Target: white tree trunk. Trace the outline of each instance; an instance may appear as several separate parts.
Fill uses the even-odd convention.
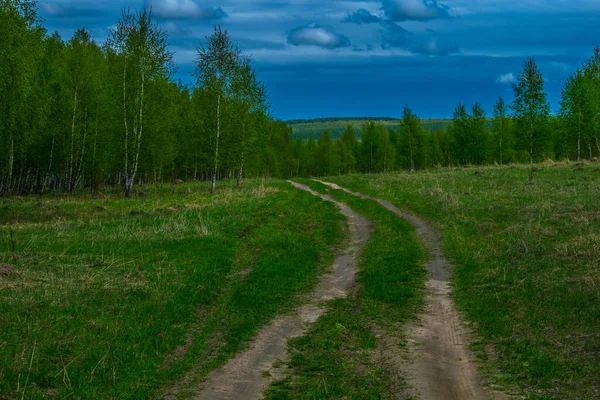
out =
[[[131,193],[131,188],[128,182],[129,170],[129,135],[127,119],[126,94],[126,68],[127,70],[126,56],[124,56],[123,83],[123,116],[125,133],[124,148],[125,153],[124,158],[124,186],[125,197],[130,197]]]
[[[78,89],[76,84],[74,92],[73,104],[72,121],[70,141],[70,151],[68,167],[68,172],[66,185],[69,192],[72,191],[72,186],[74,182],[73,174],[74,164],[74,141],[75,125],[77,105]]]
[[[211,194],[214,194],[216,190],[216,186],[218,166],[219,143],[220,137],[220,110],[221,96],[220,91],[218,95],[217,110],[217,126],[216,137],[214,167],[213,175],[212,180]]]
[[[75,177],[74,184],[72,190],[76,189],[79,185],[83,174],[83,165],[85,153],[88,126],[87,121],[87,108],[86,106],[85,115],[84,130],[81,147],[80,154],[79,163]]]

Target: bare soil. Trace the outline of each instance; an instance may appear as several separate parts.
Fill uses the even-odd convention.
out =
[[[8,277],[13,273],[14,269],[12,265],[3,263],[0,263],[0,278],[4,277],[4,278]]]
[[[405,333],[409,344],[407,350],[401,350],[397,343],[397,338],[390,337],[385,334],[380,335],[379,353],[385,367],[398,369],[398,371],[390,371],[389,375],[407,379],[412,392],[406,394],[404,389],[396,394],[398,398],[413,396],[424,400],[479,399],[504,399],[509,398],[505,394],[493,391],[483,385],[477,369],[477,365],[469,347],[471,334],[462,321],[450,296],[451,292],[450,280],[452,269],[451,264],[445,259],[441,246],[441,236],[431,223],[405,211],[400,210],[389,202],[354,192],[332,183],[317,181],[334,189],[342,190],[360,198],[374,200],[398,216],[405,219],[415,227],[417,235],[430,257],[426,265],[429,274],[426,286],[426,307],[415,323],[409,324]]]
[[[274,320],[259,333],[246,350],[240,353],[223,367],[212,372],[201,386],[191,391],[191,398],[216,400],[235,399],[259,399],[267,386],[275,380],[282,377],[285,372],[280,366],[287,355],[287,339],[303,335],[309,326],[327,311],[326,301],[346,296],[354,283],[358,267],[358,258],[369,239],[372,231],[372,225],[366,218],[353,212],[346,204],[335,201],[329,196],[320,194],[301,184],[289,182],[294,186],[335,204],[343,215],[348,218],[348,241],[344,248],[336,251],[334,262],[330,272],[323,275],[314,291],[306,295],[302,306],[290,313]],[[172,392],[165,398],[174,398],[178,396]]]

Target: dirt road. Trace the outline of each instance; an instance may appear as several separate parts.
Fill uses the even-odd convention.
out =
[[[274,366],[275,361],[286,358],[287,339],[302,335],[310,324],[314,323],[326,310],[326,301],[345,296],[353,284],[358,266],[358,257],[368,241],[372,230],[370,222],[362,216],[353,212],[347,205],[334,200],[329,196],[320,194],[301,184],[290,182],[294,186],[335,204],[343,215],[347,217],[348,231],[348,240],[344,248],[336,252],[334,262],[330,272],[322,276],[315,290],[307,295],[303,306],[291,313],[276,319],[261,331],[249,347],[227,363],[224,367],[210,374],[203,386],[192,398],[216,400],[235,399],[260,399],[266,386],[282,374]]]
[[[469,349],[469,333],[462,322],[460,317],[450,296],[451,290],[449,279],[451,275],[451,266],[445,258],[442,251],[440,234],[430,223],[397,208],[390,202],[357,193],[328,182],[316,181],[334,189],[341,190],[364,199],[372,199],[388,210],[410,222],[416,228],[416,234],[422,243],[430,258],[426,265],[428,274],[425,311],[418,317],[418,322],[407,326],[407,335],[409,339],[408,361],[402,368],[401,374],[406,377],[414,391],[411,395],[426,400],[507,399],[507,395],[489,390],[482,385],[473,356]],[[404,399],[406,393],[398,396]]]

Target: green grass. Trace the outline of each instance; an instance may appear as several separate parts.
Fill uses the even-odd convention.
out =
[[[262,325],[299,302],[298,295],[310,289],[331,259],[330,248],[341,236],[341,218],[333,206],[292,188],[287,182],[253,181],[240,191],[223,186],[215,197],[208,196],[208,186],[204,184],[169,185],[144,187],[136,198],[123,200],[118,192],[104,194],[98,199],[86,195],[34,197],[0,200],[1,237],[0,262],[11,264],[9,276],[0,276],[0,398],[142,398],[150,397],[180,378],[193,367],[200,376],[221,365],[248,342]]]
[[[267,399],[380,399],[395,398],[392,392],[392,380],[397,379],[386,370],[376,356],[378,342],[377,335],[383,333],[400,335],[402,323],[413,317],[423,302],[422,290],[425,277],[422,251],[410,225],[373,201],[356,198],[341,191],[331,191],[323,185],[315,182],[303,180],[302,182],[321,192],[330,192],[336,199],[347,203],[355,211],[368,217],[376,226],[371,238],[361,258],[357,286],[348,298],[332,302],[329,312],[317,321],[307,335],[290,341],[291,356],[289,377],[272,385],[267,394]]]
[[[485,372],[489,379],[524,392],[528,398],[551,399],[588,399],[600,397],[600,165],[596,164],[537,165],[533,184],[528,183],[528,168],[516,166],[469,169],[443,169],[425,172],[331,178],[334,182],[351,189],[387,199],[433,219],[443,230],[446,255],[456,264],[454,280],[454,298],[480,338],[473,346],[480,357],[486,361]]]

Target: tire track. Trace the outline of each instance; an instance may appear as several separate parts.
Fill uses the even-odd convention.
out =
[[[310,193],[336,205],[340,213],[347,217],[348,235],[346,247],[336,252],[334,261],[331,271],[322,276],[314,291],[307,295],[305,304],[288,314],[275,319],[261,331],[248,347],[231,360],[223,367],[210,373],[202,387],[190,397],[195,399],[226,400],[259,399],[267,386],[281,375],[273,363],[287,357],[287,339],[303,335],[309,326],[328,310],[325,301],[345,297],[354,282],[358,267],[359,256],[370,238],[372,227],[368,219],[356,213],[344,203],[337,202],[329,196],[317,193],[305,185],[289,181],[295,187]]]
[[[443,255],[441,236],[429,221],[425,221],[414,215],[399,209],[389,202],[349,190],[332,183],[314,180],[333,189],[340,190],[355,196],[376,201],[383,207],[400,217],[405,219],[414,226],[417,235],[431,259],[425,265],[429,275],[426,285],[426,305],[423,313],[418,316],[418,321],[407,326],[407,335],[409,339],[408,362],[389,363],[400,369],[400,373],[406,377],[415,392],[411,394],[425,400],[508,399],[505,394],[492,391],[483,386],[474,358],[469,349],[470,333],[463,323],[450,296],[451,292],[450,280],[452,267]],[[404,398],[405,394],[398,394],[398,398]]]

